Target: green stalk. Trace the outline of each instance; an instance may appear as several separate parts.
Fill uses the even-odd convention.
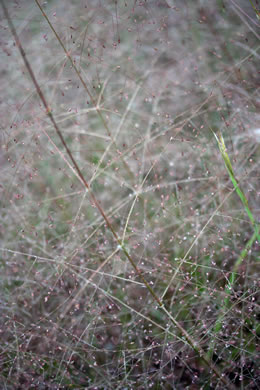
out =
[[[257,232],[255,232],[247,243],[245,247],[241,252],[235,264],[234,265],[230,276],[229,276],[227,284],[225,288],[225,296],[223,304],[219,310],[219,314],[214,327],[213,332],[211,339],[220,331],[222,327],[223,319],[229,311],[230,305],[230,295],[236,280],[236,276],[238,268],[246,256],[251,247],[256,239],[257,235]],[[215,344],[214,339],[209,342],[210,346],[207,355],[208,358],[211,359],[214,350]]]
[[[260,242],[259,229],[260,225],[256,223],[252,213],[248,205],[248,201],[242,190],[238,187],[238,182],[235,177],[232,165],[229,157],[227,151],[225,144],[224,139],[221,133],[219,132],[218,136],[213,132],[218,144],[219,149],[232,182],[235,189],[242,202],[247,213],[250,221],[254,228],[254,233],[241,252],[233,267],[232,271],[228,279],[225,289],[225,298],[223,304],[220,309],[220,312],[215,324],[212,337],[214,336],[221,330],[222,326],[223,319],[230,307],[230,295],[236,280],[237,271],[239,267],[249,251],[256,239]],[[207,356],[210,359],[212,356],[215,345],[214,339],[212,340],[208,351]]]
[[[256,16],[258,19],[259,21],[260,19],[260,10],[256,8],[252,1],[253,0],[249,0],[253,9],[254,9]]]
[[[239,187],[238,181],[236,180],[231,162],[227,152],[223,136],[222,135],[220,131],[217,136],[215,132],[213,132],[214,135],[217,141],[219,149],[223,159],[233,185],[237,193],[240,198],[247,213],[250,221],[253,227],[256,234],[256,238],[260,244],[259,224],[257,224],[251,211],[249,207],[247,198],[243,192]]]

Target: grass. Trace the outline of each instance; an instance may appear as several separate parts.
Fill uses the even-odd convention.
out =
[[[214,339],[217,333],[221,330],[223,323],[223,319],[226,314],[230,308],[231,304],[229,296],[234,289],[234,285],[236,280],[236,275],[240,265],[247,255],[252,246],[256,240],[260,243],[259,228],[259,224],[257,224],[253,215],[249,207],[247,198],[243,192],[239,187],[238,183],[235,177],[231,162],[227,152],[224,139],[222,134],[217,135],[213,132],[218,144],[219,149],[229,175],[235,190],[240,198],[242,202],[249,219],[253,227],[254,232],[250,240],[246,243],[245,247],[241,252],[237,260],[234,265],[231,273],[227,281],[225,291],[226,297],[224,300],[223,306],[220,309],[220,314],[216,322],[214,329]],[[208,352],[208,356],[211,358],[214,350],[214,340],[212,345]]]
[[[202,1],[188,5],[180,2],[171,8],[170,2],[122,2],[60,3],[53,1],[48,4],[36,0],[31,8],[25,2],[1,3],[3,10],[3,57],[1,74],[4,90],[3,97],[1,199],[3,225],[1,229],[2,346],[0,352],[1,378],[4,388],[165,389],[258,388],[257,365],[257,343],[259,335],[257,295],[259,291],[257,276],[259,242],[257,168],[260,149],[256,139],[258,93],[256,85],[258,50],[255,8],[250,5],[219,2],[209,5]]]

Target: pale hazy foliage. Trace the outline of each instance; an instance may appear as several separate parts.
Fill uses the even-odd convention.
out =
[[[87,85],[91,98],[86,92],[35,1],[6,1],[10,15],[34,72],[69,147],[107,216],[140,270],[171,313],[202,347],[223,374],[239,389],[258,389],[260,385],[257,369],[257,342],[260,335],[257,274],[259,244],[254,241],[238,269],[234,285],[228,285],[230,273],[254,231],[243,206],[231,183],[212,131],[222,131],[236,177],[247,198],[255,219],[259,219],[259,96],[257,88],[259,56],[258,30],[259,22],[249,1],[150,1],[118,0],[62,1],[52,0],[41,4]],[[223,384],[209,370],[158,308],[111,234],[78,178],[43,108],[1,11],[1,44],[0,65],[1,101],[0,202],[1,206],[0,249],[1,288],[0,305],[1,315],[0,382],[3,389],[200,389],[223,389]],[[107,125],[102,122],[97,107]],[[214,327],[219,320],[221,329]],[[228,296],[229,306],[223,303]]]

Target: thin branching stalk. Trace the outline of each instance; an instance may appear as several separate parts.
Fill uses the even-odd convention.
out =
[[[54,27],[47,15],[44,11],[38,0],[35,0],[35,1],[39,8],[43,16],[47,22],[53,32],[64,52],[66,56],[69,60],[72,67],[80,81],[83,87],[87,93],[92,103],[92,104],[101,120],[108,135],[112,140],[112,143],[115,144],[115,140],[112,135],[107,123],[102,113],[98,104],[98,100],[95,99],[91,93],[88,87],[81,74],[80,70],[76,67],[75,63],[72,58],[70,53],[66,48]],[[122,156],[122,159],[123,163],[131,177],[133,177],[133,172],[132,174],[131,170],[126,162]],[[100,166],[102,162],[101,158],[99,165]]]

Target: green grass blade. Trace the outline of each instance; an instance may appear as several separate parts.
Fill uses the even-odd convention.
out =
[[[223,136],[220,132],[217,136],[215,132],[213,132],[214,135],[217,141],[219,149],[223,159],[233,185],[236,191],[242,202],[246,212],[253,227],[256,233],[256,236],[259,243],[260,243],[259,224],[257,224],[251,211],[249,207],[247,198],[243,192],[240,188],[238,182],[235,177],[232,165],[230,159],[228,155]]]

